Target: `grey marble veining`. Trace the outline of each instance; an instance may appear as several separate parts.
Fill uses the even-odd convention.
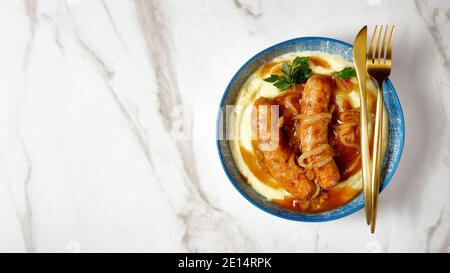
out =
[[[446,0],[418,1],[316,1],[222,0],[218,1],[86,0],[4,0],[0,5],[0,137],[0,252],[183,251],[367,252],[427,251],[432,252],[449,252],[449,235],[450,119],[449,105],[450,5]],[[265,214],[243,199],[228,181],[220,165],[215,146],[215,122],[221,95],[235,71],[255,53],[277,42],[300,36],[327,36],[351,43],[360,26],[378,24],[395,24],[394,69],[391,77],[402,103],[406,121],[406,142],[402,160],[393,180],[380,197],[379,225],[376,235],[370,235],[361,212],[337,221],[318,224],[291,222]]]

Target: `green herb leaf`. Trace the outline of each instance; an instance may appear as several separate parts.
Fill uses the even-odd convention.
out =
[[[294,85],[294,84],[284,77],[276,74],[273,74],[269,77],[264,79],[264,81],[272,83],[275,86],[282,91],[283,91],[289,88]]]
[[[275,87],[276,87],[281,91],[283,91],[291,87],[294,87],[295,85],[295,84],[284,79],[283,79],[279,81],[278,81],[274,83],[273,83]]]
[[[345,67],[344,69],[338,72],[335,72],[334,75],[343,79],[349,79],[356,76],[356,72],[354,68],[352,67]]]
[[[309,63],[309,57],[298,57],[298,56],[294,59],[293,64],[295,66],[304,65],[308,65]]]
[[[292,63],[284,62],[281,70],[283,74],[282,76],[277,74],[273,74],[269,77],[264,79],[264,81],[272,83],[275,86],[281,91],[283,91],[291,87],[295,87],[296,84],[303,83],[309,78],[311,74],[311,70],[309,67],[309,57],[296,57]]]
[[[271,76],[264,79],[264,81],[268,82],[273,83],[282,79],[284,79],[284,78],[276,74],[272,74]]]
[[[293,62],[292,66],[292,70],[291,77],[293,82],[298,83],[304,83],[309,78],[311,74],[311,70],[309,67],[309,58],[307,57],[296,57]]]
[[[282,71],[285,77],[288,79],[290,78],[291,68],[287,63],[283,63],[282,66]]]

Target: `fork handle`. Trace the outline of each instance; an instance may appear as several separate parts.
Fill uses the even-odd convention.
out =
[[[372,206],[371,211],[371,219],[370,223],[371,227],[371,232],[374,233],[376,225],[377,210],[378,202],[378,196],[380,187],[381,177],[381,155],[382,147],[383,107],[384,104],[383,101],[382,87],[383,81],[379,81],[377,91],[377,101],[376,108],[375,123],[373,145],[372,177],[371,182],[372,194],[371,198],[372,198],[371,202]]]

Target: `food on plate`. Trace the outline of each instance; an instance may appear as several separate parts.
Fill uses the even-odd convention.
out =
[[[327,77],[318,75],[314,75],[308,79],[306,86],[302,93],[301,103],[300,122],[299,126],[302,154],[299,158],[298,162],[300,166],[308,170],[314,168],[312,175],[317,176],[316,182],[322,189],[327,189],[337,184],[340,179],[339,171],[333,158],[334,152],[328,140],[328,126],[333,115],[329,111],[330,100],[332,91],[331,80]]]
[[[278,118],[273,119],[273,115],[278,113],[272,105],[278,102],[262,97],[255,101],[254,116],[253,120],[255,131],[256,145],[255,154],[260,166],[266,170],[280,185],[296,198],[305,199],[311,197],[316,188],[314,182],[306,178],[305,174],[301,172],[295,162],[295,145],[289,145],[289,140],[282,136],[283,132]],[[287,120],[284,129],[291,127],[288,131],[294,129],[293,124],[288,125]],[[287,119],[288,115],[284,115],[282,119]],[[292,97],[286,97],[289,101]],[[288,108],[284,111],[289,111]]]
[[[258,68],[247,80],[242,87],[236,100],[233,116],[235,138],[229,140],[233,158],[240,173],[257,192],[278,205],[288,209],[309,213],[316,213],[330,210],[348,203],[360,193],[362,188],[361,175],[359,108],[359,94],[355,71],[352,64],[341,57],[322,52],[294,52],[280,56]],[[368,81],[367,86],[368,93],[367,100],[369,111],[369,137],[373,130],[373,114],[375,110],[376,90],[372,82]],[[387,138],[388,132],[384,129],[383,138]]]

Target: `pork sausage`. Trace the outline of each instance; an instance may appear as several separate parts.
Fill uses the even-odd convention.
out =
[[[256,142],[257,154],[260,158],[257,162],[262,162],[267,171],[290,193],[296,198],[304,200],[308,199],[316,192],[316,186],[313,181],[308,180],[304,175],[301,168],[295,165],[295,160],[290,160],[295,152],[292,145],[290,146],[284,132],[280,127],[278,123],[279,119],[275,115],[280,106],[271,100],[263,97],[257,99],[254,105],[252,117],[252,125],[254,136]]]
[[[333,157],[333,150],[328,142],[328,127],[331,117],[329,110],[330,98],[332,91],[330,80],[326,76],[314,75],[307,80],[305,88],[302,95],[301,106],[301,122],[299,127],[300,131],[301,150],[302,154],[308,155],[305,161],[314,171],[317,183],[324,189],[328,189],[338,183],[340,179],[339,171]]]

